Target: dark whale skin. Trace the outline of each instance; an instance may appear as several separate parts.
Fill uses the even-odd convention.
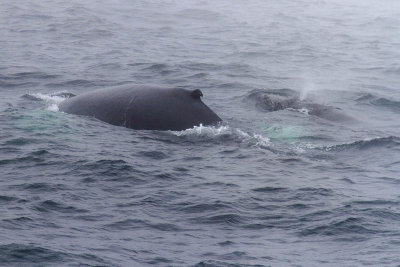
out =
[[[164,88],[148,86],[125,86],[123,87],[111,88],[92,91],[87,93],[70,98],[60,103],[59,110],[63,112],[72,114],[90,116],[94,117],[100,120],[114,125],[126,127],[137,130],[170,130],[179,131],[201,125],[212,125],[222,121],[220,117],[216,114],[206,105],[201,101],[202,92],[197,89],[192,91],[180,88]]]

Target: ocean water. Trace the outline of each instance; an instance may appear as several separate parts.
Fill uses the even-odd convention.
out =
[[[400,266],[400,2],[396,0],[310,0],[130,1],[126,0],[72,1],[3,0],[0,9],[0,266]],[[92,118],[58,112],[58,104],[68,97],[97,89],[130,84],[142,84],[202,90],[204,102],[224,120],[224,124],[213,127],[200,126],[182,131],[138,131],[110,125]]]

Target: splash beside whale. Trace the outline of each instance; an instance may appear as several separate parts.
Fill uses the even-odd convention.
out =
[[[198,89],[192,91],[179,88],[165,88],[146,86],[125,86],[114,88],[104,89],[93,91],[67,99],[59,104],[59,110],[66,113],[81,115],[91,116],[103,121],[114,125],[126,127],[137,130],[169,130],[180,131],[200,125],[215,125],[223,120],[207,106],[201,101],[202,92]]]

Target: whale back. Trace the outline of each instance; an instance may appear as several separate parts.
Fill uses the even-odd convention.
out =
[[[201,98],[202,94],[200,90],[189,90],[178,88],[163,88],[144,86],[139,87],[122,87],[98,90],[87,93],[65,100],[60,104],[59,109],[64,112],[79,115],[91,116],[111,124],[139,130],[184,130],[201,124],[206,125],[214,124],[221,121],[221,118],[202,102]]]

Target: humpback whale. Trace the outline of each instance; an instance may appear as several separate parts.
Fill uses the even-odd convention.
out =
[[[66,113],[81,115],[91,116],[103,121],[114,125],[126,127],[137,130],[183,130],[200,125],[212,125],[222,121],[221,118],[202,102],[201,98],[203,95],[199,89],[193,90],[188,90],[180,88],[164,88],[148,86],[124,86],[114,88],[102,89],[93,91],[69,98],[59,104],[59,110]]]
[[[307,114],[322,118],[326,120],[339,122],[350,121],[355,120],[350,116],[344,113],[340,108],[313,103],[307,100],[302,100],[297,92],[290,89],[279,89],[277,90],[254,90],[248,93],[245,99],[247,101],[253,102],[258,109],[267,112],[271,112],[288,109],[297,110],[307,110]]]

